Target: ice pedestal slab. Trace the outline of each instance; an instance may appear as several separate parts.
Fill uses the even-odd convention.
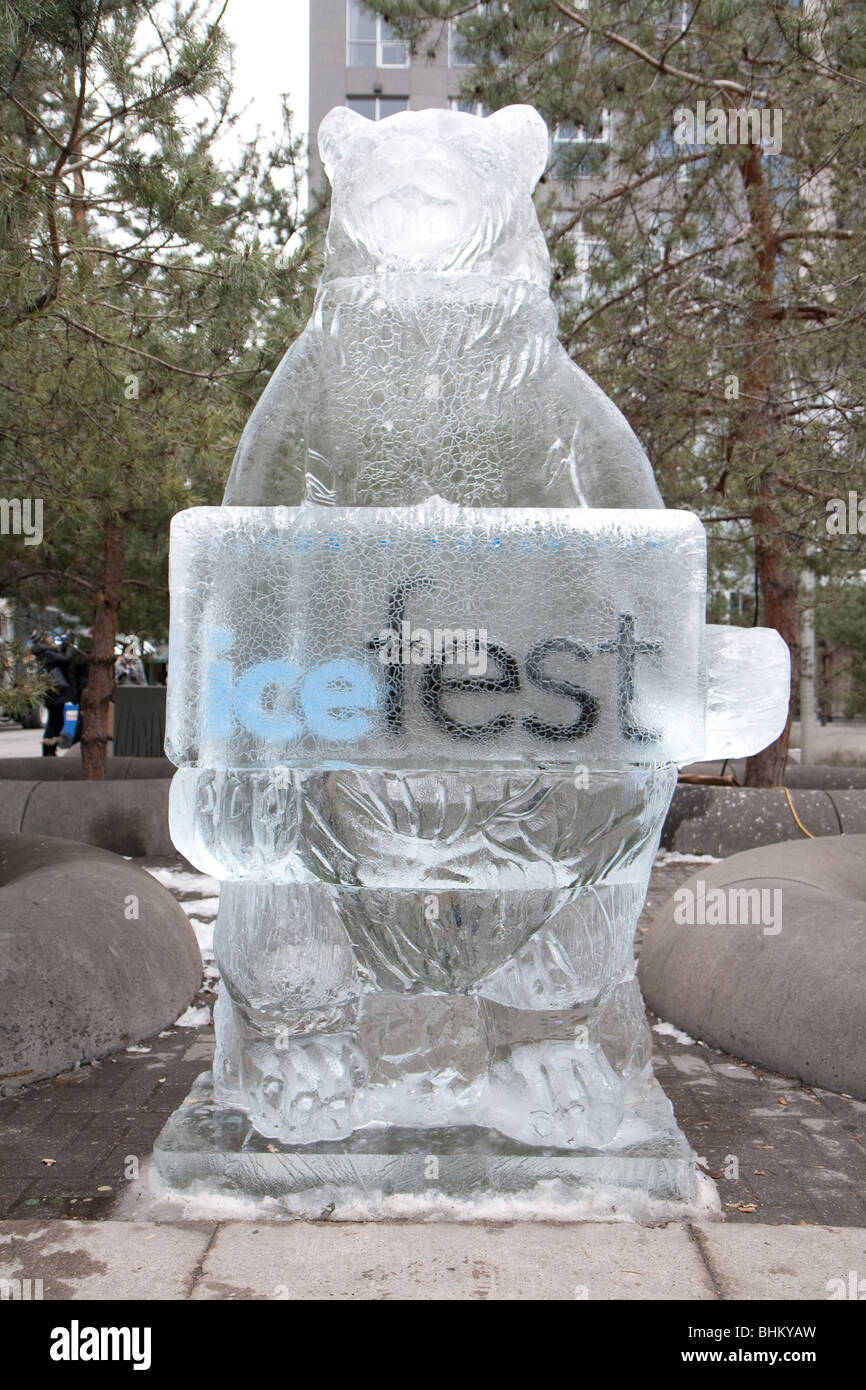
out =
[[[200,1075],[187,1101],[170,1118],[154,1145],[158,1173],[176,1190],[288,1199],[287,1209],[315,1215],[333,1203],[337,1216],[351,1215],[355,1207],[365,1213],[389,1197],[407,1197],[434,1202],[443,1197],[466,1202],[505,1197],[527,1197],[541,1209],[569,1200],[580,1201],[603,1188],[612,1201],[627,1204],[635,1194],[659,1201],[687,1204],[696,1201],[695,1157],[675,1121],[669,1101],[654,1080],[643,1099],[628,1106],[614,1137],[602,1146],[574,1152],[520,1144],[491,1129],[468,1125],[437,1129],[374,1125],[356,1131],[349,1140],[293,1145],[276,1144],[257,1133],[245,1111],[215,1104],[212,1073]]]

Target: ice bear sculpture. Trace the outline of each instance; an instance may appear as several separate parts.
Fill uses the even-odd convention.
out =
[[[689,514],[665,512],[646,455],[617,407],[563,352],[548,291],[549,261],[531,196],[548,158],[548,130],[533,108],[514,105],[484,119],[444,110],[401,113],[376,124],[340,107],[322,121],[318,145],[333,191],[325,267],[311,322],[278,367],[242,435],[221,510],[182,513],[172,543],[173,616],[168,751],[181,768],[172,787],[172,835],[187,857],[225,880],[214,942],[221,971],[214,1090],[217,1105],[249,1116],[256,1134],[321,1155],[334,1140],[347,1152],[377,1131],[379,1149],[424,1150],[434,1129],[482,1161],[483,1153],[594,1153],[662,1130],[632,941],[678,763],[706,751],[764,746],[784,723],[787,650],[775,634],[748,634],[748,651],[704,626],[705,564],[703,528]],[[749,725],[742,712],[744,673],[760,659],[767,679]],[[688,1195],[692,1165],[684,1164],[676,1195]]]
[[[333,189],[325,268],[312,321],[276,370],[242,436],[224,499],[226,505],[297,505],[304,501],[361,506],[408,505],[436,495],[470,506],[662,507],[648,458],[622,415],[600,388],[571,361],[557,340],[557,315],[549,297],[549,258],[531,195],[548,159],[548,129],[534,108],[514,105],[483,119],[452,111],[403,112],[376,123],[338,106],[320,123],[319,150]]]

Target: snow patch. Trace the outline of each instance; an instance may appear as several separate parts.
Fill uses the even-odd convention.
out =
[[[701,855],[682,853],[675,851],[659,850],[654,861],[655,867],[663,867],[675,864],[688,864],[717,863],[722,862],[720,858],[706,854]]]
[[[219,893],[220,887],[219,881],[207,874],[164,867],[152,867],[145,870],[164,886],[176,892],[197,892],[203,894]]]
[[[662,1021],[652,1025],[652,1030],[662,1035],[672,1037],[678,1042],[684,1045],[695,1045],[696,1040],[669,1022]]]
[[[626,1223],[652,1226],[674,1221],[709,1221],[723,1219],[716,1183],[698,1171],[696,1199],[691,1203],[652,1199],[636,1189],[596,1187],[579,1199],[558,1180],[539,1182],[535,1188],[524,1193],[504,1194],[492,1192],[461,1200],[435,1190],[428,1193],[393,1195],[359,1191],[340,1200],[327,1217],[329,1223],[368,1221],[493,1223],[540,1222],[563,1224],[582,1222]],[[281,1197],[249,1197],[210,1190],[198,1182],[181,1192],[167,1185],[150,1161],[135,1190],[126,1192],[119,1215],[125,1218],[170,1220],[317,1221],[322,1215],[322,1195],[303,1194]]]
[[[190,917],[190,924],[194,930],[205,966],[214,960],[214,946],[213,941],[215,922],[200,920],[194,917]]]
[[[191,1004],[176,1021],[175,1026],[197,1028],[209,1025],[211,1021],[211,1015],[209,1007],[196,1007]]]
[[[179,903],[182,908],[189,916],[216,917],[219,909],[219,897],[205,897]]]

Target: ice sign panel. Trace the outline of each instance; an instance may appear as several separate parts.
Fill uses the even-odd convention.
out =
[[[678,761],[702,751],[705,699],[701,660],[706,568],[704,531],[694,516],[676,511],[466,508],[436,501],[408,508],[200,508],[181,513],[173,522],[171,560],[172,621],[167,751],[177,765],[219,768],[555,766],[583,762],[620,767]]]

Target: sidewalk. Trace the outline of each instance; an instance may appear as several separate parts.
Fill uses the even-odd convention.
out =
[[[131,1200],[144,1185],[154,1141],[169,1114],[185,1100],[194,1079],[211,1065],[215,969],[209,965],[190,1021],[100,1062],[12,1092],[0,1101],[0,1229],[0,1279],[42,1279],[45,1298],[255,1298],[634,1299],[828,1298],[827,1281],[866,1278],[866,1104],[765,1072],[699,1043],[652,1017],[655,1073],[672,1101],[680,1125],[718,1189],[726,1222],[649,1228],[623,1223],[335,1223],[288,1220],[270,1212],[258,1220],[140,1220],[163,1212]],[[177,895],[190,917],[208,962],[219,885],[179,863],[148,867]],[[638,947],[658,906],[696,866],[678,856],[661,855],[637,933]]]
[[[39,757],[42,752],[42,729],[5,729],[0,732],[0,758]]]
[[[768,1073],[692,1040],[652,1017],[655,1073],[672,1102],[679,1124],[716,1183],[727,1221],[747,1225],[761,1224],[866,1227],[866,1104]],[[153,1142],[171,1112],[184,1101],[196,1076],[211,1066],[214,1034],[208,1018],[215,998],[213,978],[207,978],[190,1017],[196,1026],[174,1027],[138,1046],[58,1077],[10,1092],[0,1103],[0,1218],[103,1219],[115,1216],[115,1202],[126,1193],[152,1152]],[[212,958],[212,927],[218,905],[217,883],[178,865],[149,867],[181,900],[196,930],[205,959]],[[647,904],[637,930],[638,946],[658,906],[696,866],[676,856],[661,856],[654,871]]]
[[[851,721],[833,721],[815,728],[812,760],[816,763],[839,762],[863,766],[866,762],[866,721],[861,720]],[[793,720],[791,728],[790,748],[795,751],[799,762],[801,744],[801,728],[799,720]]]
[[[678,1225],[649,1229],[632,1225],[522,1223],[515,1225],[265,1223],[235,1222],[6,1222],[0,1223],[0,1279],[42,1280],[41,1293],[46,1300],[130,1299],[135,1300],[600,1300],[819,1300],[852,1296],[850,1273],[866,1269],[863,1231],[825,1227]]]

